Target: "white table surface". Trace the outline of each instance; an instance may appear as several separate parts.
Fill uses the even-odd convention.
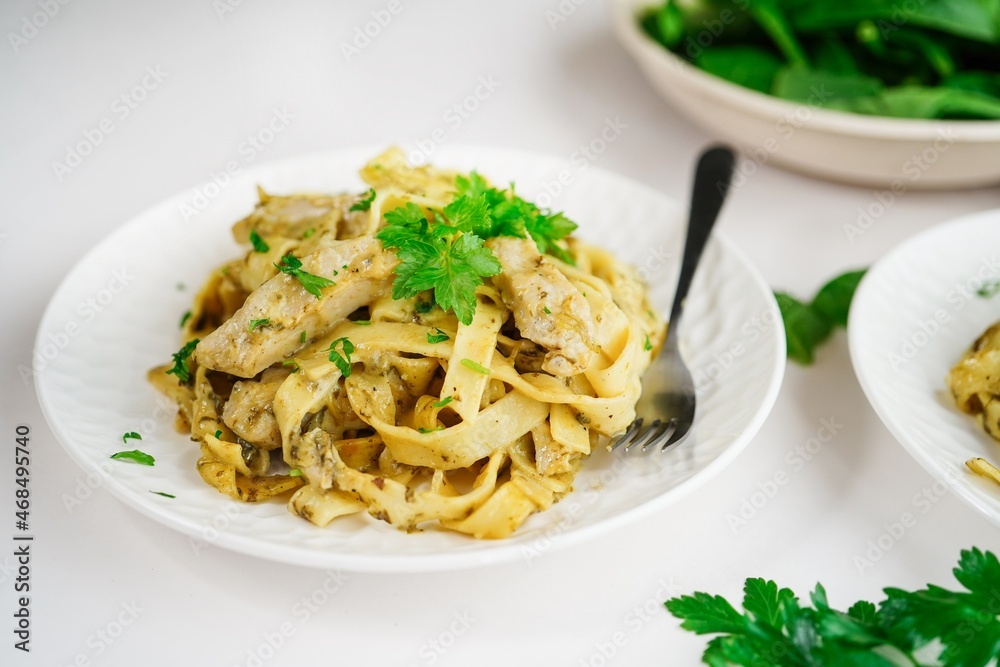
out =
[[[30,365],[33,340],[46,302],[71,266],[107,233],[162,198],[201,183],[230,159],[248,160],[238,146],[280,110],[294,117],[252,161],[256,163],[341,147],[416,142],[445,127],[444,142],[518,147],[567,157],[597,136],[609,120],[625,127],[594,163],[685,199],[694,157],[712,139],[678,116],[652,92],[612,35],[607,7],[597,0],[479,2],[398,0],[343,3],[204,0],[155,4],[106,0],[62,4],[45,25],[15,49],[10,40],[45,2],[5,1],[0,16],[5,39],[0,62],[5,102],[0,109],[0,269],[4,309],[0,433],[11,451],[15,424],[32,427],[32,653],[13,650],[13,547],[0,550],[2,665],[254,665],[251,655],[284,627],[287,636],[263,665],[602,665],[696,665],[706,640],[683,631],[658,603],[671,595],[705,589],[737,599],[746,576],[773,577],[803,596],[820,580],[837,606],[880,597],[882,586],[953,585],[950,571],[963,547],[1000,548],[997,529],[949,494],[918,502],[935,481],[895,442],[868,405],[852,372],[844,332],[837,333],[811,368],[789,365],[775,408],[758,435],[730,467],[681,502],[584,545],[554,552],[531,562],[440,574],[378,575],[347,573],[337,593],[307,614],[300,604],[327,580],[326,572],[268,562],[214,548],[195,554],[187,538],[142,516],[100,489],[70,513],[60,499],[84,477],[55,440],[18,365]],[[959,215],[1000,206],[1000,189],[902,195],[863,236],[850,241],[843,228],[876,199],[874,189],[814,181],[764,164],[732,195],[719,226],[746,251],[771,285],[807,295],[840,270],[867,265],[912,234]],[[114,128],[79,166],[59,178],[53,165],[106,117]],[[859,572],[856,558],[906,511],[917,521],[877,562]],[[746,524],[734,531],[728,518],[779,470],[790,478]],[[826,418],[843,427],[801,470],[793,470],[785,456],[814,436]],[[402,10],[349,63],[343,48],[373,15],[392,6]],[[474,91],[482,76],[496,88],[459,124],[446,113]],[[0,463],[0,502],[14,535],[12,451]],[[127,116],[119,98],[141,84],[148,68],[161,74]],[[100,637],[120,620],[130,622],[109,644]],[[569,15],[552,27],[560,3]],[[616,641],[613,658],[600,657]]]

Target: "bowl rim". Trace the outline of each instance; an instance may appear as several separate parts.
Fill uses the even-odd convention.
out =
[[[949,139],[959,143],[973,143],[987,141],[1000,141],[1000,120],[946,120],[914,119],[864,115],[796,103],[738,85],[697,68],[658,43],[642,31],[636,19],[638,10],[655,6],[655,0],[611,0],[615,31],[626,50],[645,68],[655,68],[655,73],[661,74],[665,72],[672,78],[681,78],[717,99],[722,99],[743,110],[762,116],[783,118],[791,116],[804,105],[810,109],[809,125],[812,130],[882,139],[927,141],[936,139],[947,130]]]

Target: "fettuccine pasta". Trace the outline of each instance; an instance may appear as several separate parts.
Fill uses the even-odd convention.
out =
[[[457,184],[467,177],[431,167],[410,167],[396,148],[374,159],[360,171],[370,190],[362,194],[276,196],[261,191],[256,210],[233,227],[237,242],[253,245],[243,257],[222,264],[200,288],[183,327],[184,347],[170,364],[149,371],[150,382],[178,403],[177,425],[201,447],[197,468],[204,481],[234,499],[252,502],[283,495],[293,513],[321,527],[341,516],[365,512],[406,532],[438,526],[480,538],[508,537],[533,513],[545,509],[572,490],[574,476],[587,455],[633,422],[642,374],[664,338],[665,327],[652,310],[635,272],[605,251],[569,236],[539,240],[542,233],[487,232],[463,228]],[[384,228],[401,210],[415,218],[398,227],[414,238],[421,233],[442,248],[474,247],[480,272],[467,286],[468,266],[451,267],[459,278],[440,279],[448,264],[407,279],[414,257],[426,249],[417,242],[391,241]],[[537,224],[564,224],[506,191],[465,185],[469,215],[480,215],[477,230],[523,213]],[[449,293],[464,285],[467,310],[444,306]],[[434,289],[422,289],[423,276],[438,280]],[[450,233],[446,243],[430,237]]]

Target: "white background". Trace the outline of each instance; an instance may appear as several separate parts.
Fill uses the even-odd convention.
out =
[[[71,266],[110,230],[170,194],[205,182],[231,159],[249,163],[239,145],[266,125],[277,108],[294,118],[250,163],[357,145],[414,144],[444,127],[444,142],[509,146],[569,157],[615,120],[625,128],[594,162],[684,200],[693,159],[710,138],[678,116],[651,91],[612,36],[607,7],[597,0],[564,4],[566,19],[554,23],[558,1],[478,2],[401,0],[402,12],[350,58],[343,49],[387,2],[232,2],[233,12],[209,0],[160,3],[69,1],[16,50],[9,41],[39,9],[39,2],[5,2],[1,11],[0,80],[5,101],[0,109],[0,283],[3,287],[2,378],[0,536],[13,533],[13,427],[22,422],[32,427],[32,653],[13,651],[13,557],[0,548],[2,664],[12,665],[244,665],[269,634],[292,629],[266,665],[582,665],[696,665],[706,639],[683,632],[658,603],[672,595],[704,589],[737,599],[746,576],[772,577],[804,597],[818,580],[826,585],[834,605],[845,606],[860,597],[879,599],[882,586],[954,585],[950,571],[963,547],[1000,548],[997,530],[949,494],[934,496],[933,481],[892,438],[868,406],[852,372],[844,334],[838,333],[809,369],[790,365],[776,406],[760,433],[732,465],[695,493],[665,510],[586,544],[522,563],[451,573],[416,575],[346,574],[339,590],[307,617],[295,605],[323,586],[327,572],[271,563],[213,548],[195,554],[187,538],[141,516],[100,489],[70,512],[60,499],[84,477],[53,437],[40,413],[31,380],[21,380],[17,366],[30,366],[32,344],[45,303]],[[838,271],[867,265],[905,238],[946,219],[1000,205],[1000,190],[903,194],[858,238],[844,232],[876,198],[876,190],[826,183],[750,162],[750,175],[728,202],[719,226],[747,252],[771,285],[807,296]],[[53,166],[106,117],[114,128],[70,173],[57,174]],[[818,433],[825,418],[843,426],[799,472],[792,469],[785,456]],[[871,566],[858,566],[871,546],[906,511],[917,521]],[[743,503],[782,470],[790,477],[744,525],[732,524]],[[141,85],[148,67],[166,75],[125,118],[117,99]],[[482,77],[496,88],[457,124],[452,107],[474,93]],[[124,613],[122,605],[135,605],[137,618],[109,645],[96,638]],[[620,645],[611,659],[600,657],[617,633]],[[430,647],[433,640],[451,645],[441,654]],[[928,490],[935,502],[914,500]]]

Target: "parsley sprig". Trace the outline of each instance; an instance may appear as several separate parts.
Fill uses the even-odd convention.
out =
[[[385,216],[388,224],[376,235],[387,248],[395,248],[400,262],[396,267],[392,293],[394,299],[412,298],[427,290],[433,290],[435,302],[443,308],[453,310],[460,321],[467,325],[471,323],[476,305],[475,290],[484,277],[495,275],[501,271],[500,263],[489,249],[483,246],[483,239],[471,231],[477,223],[465,212],[455,220],[461,227],[443,219],[431,225],[421,208],[409,201],[405,206],[388,211]]]
[[[845,612],[830,607],[824,588],[818,584],[810,596],[811,606],[801,604],[792,591],[762,579],[746,579],[742,614],[723,597],[700,592],[667,600],[666,610],[683,621],[681,627],[699,634],[716,634],[701,657],[707,665],[852,665],[868,667],[891,667],[895,665],[956,665],[984,667],[1000,653],[1000,616],[997,611],[1000,563],[995,555],[975,548],[961,552],[960,562],[952,572],[965,590],[956,592],[933,585],[911,592],[896,588],[884,588],[886,598],[879,605],[859,600]]]
[[[188,359],[193,352],[199,342],[199,339],[192,339],[177,352],[172,355],[174,365],[165,372],[168,374],[174,374],[182,384],[190,384],[192,380]]]
[[[575,264],[574,257],[556,243],[572,233],[578,226],[559,212],[553,213],[546,212],[517,195],[512,186],[510,190],[501,190],[488,186],[486,181],[474,170],[468,177],[459,175],[456,179],[456,198],[451,207],[467,198],[484,202],[488,213],[487,222],[481,223],[479,234],[487,238],[497,236],[532,237],[540,252],[554,256],[568,264]]]
[[[323,277],[311,274],[301,269],[302,264],[301,260],[290,254],[286,254],[281,259],[280,263],[275,263],[274,266],[284,273],[296,278],[307,292],[320,299],[322,289],[329,286],[336,284],[333,280]]]
[[[485,278],[498,274],[502,268],[492,251],[484,246],[485,239],[500,236],[531,237],[541,251],[573,264],[573,256],[557,243],[575,230],[577,225],[559,213],[551,214],[517,196],[513,190],[499,190],[489,186],[479,174],[472,172],[467,176],[457,176],[455,198],[440,211],[430,211],[430,216],[412,201],[385,213],[386,226],[376,234],[386,248],[395,248],[400,261],[393,286],[393,299],[412,298],[425,291],[433,290],[433,302],[445,310],[452,310],[463,324],[470,325],[476,306],[475,291]]]

